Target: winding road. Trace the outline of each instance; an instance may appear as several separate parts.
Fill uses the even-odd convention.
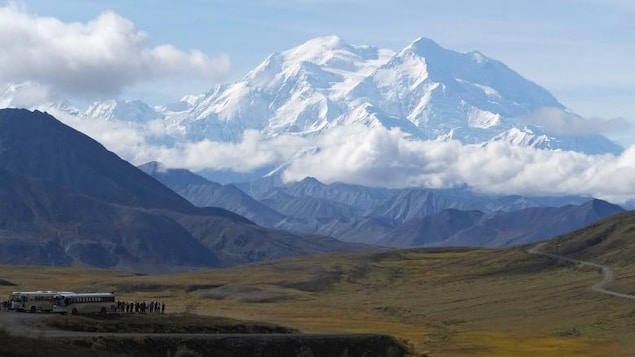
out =
[[[603,274],[602,280],[592,285],[591,289],[597,292],[623,298],[635,300],[635,295],[621,293],[605,289],[605,287],[609,284],[614,281],[614,273],[609,266],[575,259],[564,256],[551,253],[547,253],[540,250],[547,242],[538,244],[527,250],[527,253],[544,256],[554,259],[566,261],[573,263],[592,267],[601,270]]]

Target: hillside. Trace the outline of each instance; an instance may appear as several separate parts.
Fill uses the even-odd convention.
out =
[[[187,170],[181,169],[167,169],[157,162],[150,162],[137,167],[142,171],[153,177],[195,205],[201,207],[219,207],[243,216],[262,226],[274,227],[284,219],[283,215],[255,200],[233,185],[222,185],[208,180]]]
[[[244,217],[219,208],[197,208],[151,177],[120,158],[90,138],[66,126],[45,113],[14,109],[0,110],[0,183],[0,264],[87,265],[106,268],[117,267],[153,271],[188,266],[223,266],[292,255],[335,251],[352,247],[334,239],[296,234],[270,229],[263,229]]]
[[[0,277],[10,280],[18,286],[0,287],[0,294],[8,294],[12,289],[25,290],[41,285],[45,279],[50,287],[62,286],[66,288],[87,287],[97,290],[114,290],[126,301],[164,300],[170,313],[184,312],[246,320],[264,321],[300,330],[305,333],[331,334],[368,333],[390,334],[416,348],[417,352],[433,356],[629,356],[635,354],[635,333],[631,327],[635,324],[632,301],[594,292],[590,287],[601,279],[596,269],[590,269],[527,253],[524,248],[476,250],[439,248],[435,249],[394,250],[377,253],[359,252],[275,260],[225,269],[199,270],[177,274],[141,275],[72,268],[0,267]],[[631,262],[621,267],[625,277],[618,277],[622,292],[635,289],[635,268]]]
[[[635,212],[630,211],[610,216],[582,229],[562,235],[544,245],[542,251],[554,253],[577,259],[597,262],[619,267],[631,264],[635,259]]]
[[[155,180],[152,179],[89,137],[61,123],[45,113],[6,109],[0,111],[0,168],[13,173],[42,180],[77,193],[114,203],[129,206],[147,208],[164,208],[186,212],[193,212],[192,205]]]
[[[579,205],[569,205],[561,207],[533,207],[511,212],[505,212],[497,213],[489,217],[485,217],[473,225],[464,229],[443,241],[435,243],[435,245],[456,246],[474,246],[497,247],[517,245],[548,239],[561,234],[585,227],[605,217],[622,212],[623,208],[601,200],[591,200]]]

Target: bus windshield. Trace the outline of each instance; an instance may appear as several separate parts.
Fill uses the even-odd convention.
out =
[[[53,299],[53,300],[54,305],[61,306],[66,306],[64,296],[55,296]]]

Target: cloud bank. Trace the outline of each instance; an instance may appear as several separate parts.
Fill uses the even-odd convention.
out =
[[[167,135],[158,121],[144,125],[128,123],[80,119],[70,117],[62,120],[98,140],[109,149],[137,165],[154,160],[174,168],[226,170],[244,173],[267,167],[283,167],[284,179],[291,181],[300,180],[310,175],[325,183],[340,182],[370,186],[448,188],[466,185],[480,192],[496,194],[547,195],[587,195],[608,200],[619,204],[635,198],[635,146],[628,148],[620,155],[594,155],[565,151],[550,151],[518,146],[499,141],[485,145],[466,145],[456,141],[412,141],[398,129],[370,128],[361,125],[337,128],[318,138],[303,138],[292,135],[282,135],[268,141],[258,132],[249,130],[244,133],[242,140],[236,143],[216,142],[207,140],[186,143],[164,144]]]
[[[118,94],[125,87],[170,76],[192,76],[217,81],[227,73],[229,68],[229,58],[225,55],[212,58],[197,50],[183,50],[169,44],[152,47],[147,46],[148,35],[136,28],[132,22],[114,12],[108,11],[85,23],[66,23],[51,17],[42,17],[28,13],[25,8],[14,4],[0,7],[0,81],[9,82],[35,81],[54,90],[77,96],[110,96]]]
[[[353,129],[343,128],[319,140],[320,151],[312,155],[295,160],[285,172],[287,179],[296,180],[308,175],[326,182],[340,181],[372,186],[402,187],[419,186],[435,188],[453,187],[466,185],[478,191],[499,194],[556,195],[572,194],[589,195],[621,203],[635,197],[635,147],[628,148],[620,156],[606,155],[588,155],[576,152],[540,150],[526,147],[517,147],[505,142],[496,142],[485,145],[467,145],[454,141],[431,141],[417,142],[409,141],[404,134],[396,130],[374,129],[367,131],[361,128]]]

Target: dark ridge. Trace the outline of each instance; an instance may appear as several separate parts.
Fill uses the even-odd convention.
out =
[[[158,181],[117,156],[89,137],[61,123],[46,113],[17,109],[2,109],[0,113],[0,264],[61,266],[85,265],[103,268],[115,268],[146,272],[168,272],[191,267],[217,267],[274,258],[353,249],[349,246],[332,238],[297,234],[273,229],[263,229],[241,215],[217,207],[197,208]],[[160,169],[157,163],[150,168]]]
[[[37,111],[33,112],[23,109],[1,109],[0,114],[0,167],[15,174],[36,178],[85,195],[128,206],[147,208],[162,208],[192,213],[195,209],[191,204],[151,177],[106,149],[96,141],[76,130],[67,126],[48,114]]]

